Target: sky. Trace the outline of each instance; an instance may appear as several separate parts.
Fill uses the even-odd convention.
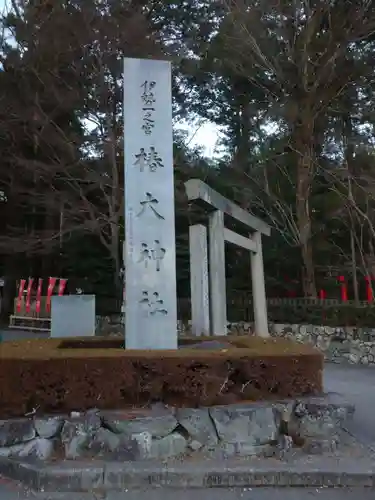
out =
[[[182,123],[180,127],[188,132],[187,142],[189,146],[200,146],[203,148],[203,152],[204,156],[209,157],[214,157],[218,155],[217,147],[217,143],[220,138],[220,131],[213,123],[206,121],[199,124],[193,125],[189,125]]]

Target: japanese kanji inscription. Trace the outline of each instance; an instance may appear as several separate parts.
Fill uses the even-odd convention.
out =
[[[158,212],[156,207],[157,207],[159,203],[158,199],[153,196],[150,192],[146,192],[144,198],[139,202],[141,206],[141,209],[137,215],[137,217],[139,217],[143,215],[147,210],[148,209],[159,219],[163,219],[164,221],[164,217]]]
[[[141,148],[139,153],[135,154],[135,158],[134,166],[139,168],[140,172],[144,172],[147,168],[151,172],[155,172],[159,168],[163,168],[164,166],[161,158],[155,149],[152,145],[146,153],[145,148]]]
[[[142,291],[142,297],[140,303],[145,307],[148,314],[152,316],[157,314],[166,315],[169,313],[164,306],[164,301],[160,297],[158,292],[154,292],[151,294],[147,291]]]
[[[160,271],[161,262],[164,258],[167,249],[161,247],[159,240],[155,240],[152,248],[146,243],[142,243],[140,253],[140,257],[139,262],[143,262],[147,268],[149,261],[154,261],[156,266],[156,271]]]

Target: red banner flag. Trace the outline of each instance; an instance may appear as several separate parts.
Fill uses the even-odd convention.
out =
[[[67,282],[67,279],[61,279],[59,280],[58,295],[61,296],[65,293],[64,292]]]
[[[341,284],[341,299],[344,303],[345,302],[348,300],[347,287],[346,283],[345,282],[345,277],[343,276],[339,276],[339,280]]]
[[[18,313],[21,312],[22,299],[24,290],[26,284],[26,280],[25,279],[21,279],[20,283],[18,296],[17,301],[16,309]]]
[[[371,276],[367,276],[365,277],[366,283],[366,295],[368,303],[373,301],[373,291],[371,281]]]
[[[28,281],[27,291],[26,302],[26,312],[29,313],[30,311],[31,293],[34,280],[33,278],[29,278]]]
[[[47,293],[46,308],[47,312],[49,312],[51,308],[51,298],[53,291],[54,288],[56,284],[57,278],[50,277],[49,280],[48,288]]]
[[[37,292],[36,299],[36,313],[39,314],[41,309],[41,299],[42,289],[43,279],[39,277],[38,282]]]

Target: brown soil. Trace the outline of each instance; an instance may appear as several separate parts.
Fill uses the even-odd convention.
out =
[[[121,347],[123,339],[111,339],[111,348],[107,343],[109,339],[98,338],[66,340],[56,339],[31,340],[16,342],[6,342],[0,345],[0,418],[23,415],[35,408],[47,413],[64,413],[74,410],[83,410],[94,407],[104,409],[125,408],[133,406],[144,406],[156,401],[174,405],[194,407],[240,401],[289,398],[320,393],[322,389],[323,355],[309,346],[282,339],[264,339],[257,337],[227,337],[215,338],[231,342],[233,348],[212,351],[186,348],[174,351],[153,351],[125,350]],[[183,339],[184,345],[208,338]]]

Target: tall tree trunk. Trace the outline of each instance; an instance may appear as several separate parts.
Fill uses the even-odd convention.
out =
[[[17,256],[14,254],[10,254],[4,257],[5,264],[4,268],[5,270],[4,274],[5,284],[3,291],[1,313],[1,317],[3,321],[7,321],[9,317],[14,311],[14,299],[18,292],[16,288],[16,280],[20,277],[17,274]]]
[[[357,271],[356,255],[355,234],[355,228],[353,222],[351,218],[350,234],[351,252],[351,262],[352,270],[353,284],[354,298],[356,303],[359,304],[359,291]]]
[[[121,273],[122,265],[122,253],[120,249],[119,219],[111,222],[111,239],[109,244],[114,268],[114,279],[115,295],[120,304],[122,303],[123,289],[124,282],[123,277]]]
[[[354,155],[354,137],[351,117],[348,113],[343,116],[343,139],[345,163],[346,164],[347,174],[348,199],[352,200],[354,195],[353,194],[352,177],[356,174],[353,161]],[[353,219],[352,206],[348,202],[347,207],[348,217],[350,225],[351,264],[352,268],[353,283],[354,295],[356,303],[359,303],[359,295],[356,256],[356,244],[355,240],[356,232],[356,227],[354,217]],[[349,102],[346,106],[349,107]]]
[[[296,141],[298,154],[297,171],[296,204],[296,214],[301,252],[302,262],[302,278],[304,295],[308,297],[316,297],[317,295],[315,280],[312,243],[312,230],[310,210],[310,205],[309,205],[314,164],[313,143],[312,142],[313,127],[307,127],[306,133]]]
[[[242,171],[248,171],[251,145],[250,137],[251,133],[251,124],[252,112],[250,103],[251,95],[249,95],[248,83],[247,79],[240,78],[236,77],[232,84],[235,97],[235,105],[237,116],[235,122],[235,150],[233,160],[234,165]]]

